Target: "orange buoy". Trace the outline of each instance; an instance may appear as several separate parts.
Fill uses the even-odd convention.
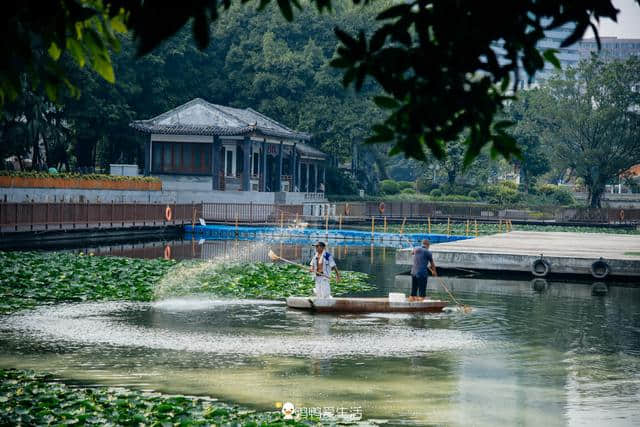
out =
[[[625,216],[624,211],[623,209],[620,209],[619,213],[619,217],[620,221],[624,221]]]
[[[350,207],[349,203],[346,203],[345,205],[344,212],[345,216],[349,216],[351,211],[351,207]]]
[[[384,202],[380,202],[379,206],[378,207],[379,211],[381,214],[384,213],[385,209],[385,204]]]
[[[167,205],[165,211],[165,217],[167,221],[171,221],[172,217],[172,213],[171,209],[169,205]]]
[[[171,259],[171,249],[170,245],[167,244],[164,249],[164,259],[168,260]]]

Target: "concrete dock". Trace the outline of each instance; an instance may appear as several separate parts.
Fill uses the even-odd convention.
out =
[[[535,264],[537,276],[544,276],[548,274],[581,274],[592,275],[593,263],[602,259],[608,268],[607,276],[629,276],[640,277],[640,235],[630,235],[591,233],[538,232],[513,231],[513,232],[480,237],[468,240],[436,244],[431,247],[437,267],[479,270],[532,272]],[[396,263],[402,265],[411,265],[412,261],[410,250],[399,250],[396,256]]]

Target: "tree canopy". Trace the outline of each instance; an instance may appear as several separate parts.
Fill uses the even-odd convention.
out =
[[[589,206],[601,207],[601,198],[606,184],[617,183],[623,173],[640,161],[640,58],[632,57],[626,61],[603,62],[594,56],[588,61],[581,62],[578,67],[569,69],[549,80],[546,85],[528,96],[536,99],[536,109],[521,118],[518,127],[529,130],[518,137],[533,138],[534,134],[539,135],[547,151],[551,152],[562,169],[569,169],[583,180],[589,193]],[[531,101],[526,98],[513,108],[518,111],[526,110],[526,103]]]
[[[394,144],[393,153],[402,152],[411,157],[424,160],[427,148],[439,159],[445,154],[445,144],[467,131],[465,163],[469,163],[489,143],[493,152],[508,157],[519,152],[514,140],[505,131],[510,122],[493,120],[524,71],[528,79],[543,68],[545,60],[558,64],[553,51],[541,53],[536,49],[537,42],[544,37],[544,30],[574,23],[575,29],[561,44],[566,47],[580,39],[590,25],[597,34],[594,23],[603,18],[616,19],[617,11],[609,0],[526,0],[503,2],[495,9],[475,0],[414,0],[398,4],[390,2],[377,14],[378,28],[368,33],[358,29],[371,28],[371,21],[361,26],[349,28],[337,26],[336,33],[342,44],[331,64],[344,70],[342,81],[345,86],[352,84],[359,90],[364,87],[366,78],[371,77],[383,88],[385,95],[377,95],[376,104],[389,111],[385,120],[374,126],[369,142],[386,142]],[[60,57],[67,52],[80,68],[87,63],[109,82],[116,79],[109,51],[121,48],[116,32],[129,30],[133,31],[139,56],[148,54],[190,22],[197,48],[204,49],[213,38],[215,45],[219,42],[210,24],[220,20],[220,10],[231,10],[231,0],[212,1],[198,0],[176,3],[148,0],[60,0],[44,3],[27,0],[7,5],[4,10],[0,40],[5,53],[0,61],[0,100],[14,99],[25,90],[44,87],[50,100],[57,100],[61,87],[67,87],[74,95],[77,91],[75,82],[60,64]],[[277,7],[288,21],[294,20],[294,10],[302,11],[308,3],[297,0],[277,0]],[[345,4],[328,0],[309,0],[319,11],[327,11]],[[505,51],[505,60],[499,60],[494,48],[498,42]],[[25,88],[20,79],[25,72],[30,76],[30,88]],[[265,9],[272,1],[259,0],[258,9]],[[353,4],[369,3],[369,0],[353,0]]]

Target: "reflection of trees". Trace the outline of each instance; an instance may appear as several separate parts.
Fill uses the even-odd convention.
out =
[[[557,420],[562,423],[568,401],[573,397],[563,391],[582,381],[590,384],[583,392],[592,394],[595,385],[612,377],[627,376],[629,371],[628,360],[619,353],[636,354],[640,351],[640,343],[634,330],[640,322],[640,289],[609,285],[608,297],[592,297],[590,283],[549,282],[549,288],[543,293],[536,293],[528,280],[487,280],[471,278],[445,278],[460,299],[486,313],[459,320],[487,336],[497,347],[507,342],[507,347],[492,352],[492,361],[472,357],[463,361],[464,381],[481,381],[484,385],[484,393],[495,393],[497,397],[505,388],[517,394],[505,395],[506,403],[517,405],[521,423],[541,423],[530,416],[536,415],[536,406],[544,404],[546,414],[555,414]],[[464,399],[477,399],[472,391],[466,390]],[[596,392],[596,397],[610,397]],[[492,386],[491,381],[499,383]]]

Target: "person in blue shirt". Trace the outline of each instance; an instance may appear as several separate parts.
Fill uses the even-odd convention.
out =
[[[326,250],[326,246],[324,242],[319,241],[313,246],[316,248],[316,252],[310,263],[310,272],[314,274],[315,282],[315,296],[318,298],[332,298],[331,293],[329,280],[332,269],[336,271],[336,282],[340,282],[340,275],[334,259],[330,253]]]
[[[417,247],[412,250],[413,259],[413,263],[411,271],[412,282],[411,295],[408,301],[423,301],[426,294],[426,289],[429,275],[437,276],[436,266],[434,262],[432,253],[429,250],[430,243],[428,239],[423,239],[421,247]]]

